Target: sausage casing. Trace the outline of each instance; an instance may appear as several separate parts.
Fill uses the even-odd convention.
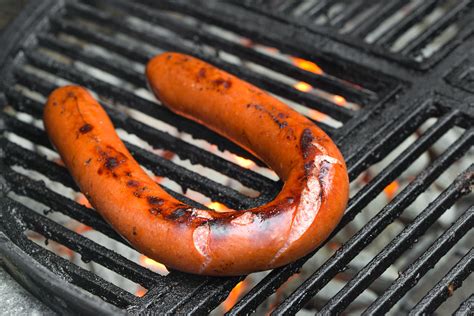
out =
[[[193,57],[176,53],[164,53],[151,60],[147,66],[147,76],[151,87],[163,104],[175,112],[203,124],[247,149],[275,170],[284,183],[282,190],[274,200],[260,207],[242,211],[230,210],[223,212],[196,209],[177,200],[168,194],[141,169],[117,135],[112,124],[104,110],[84,88],[73,86],[60,87],[50,95],[44,113],[45,129],[79,187],[100,214],[139,251],[171,268],[192,273],[211,275],[240,275],[284,265],[310,252],[328,236],[340,220],[348,200],[348,177],[343,157],[329,137],[310,121],[281,102],[255,87],[229,74]]]

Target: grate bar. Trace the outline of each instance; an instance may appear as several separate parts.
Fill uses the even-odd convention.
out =
[[[362,269],[334,296],[333,296],[319,312],[322,314],[331,314],[341,313],[352,302],[377,278],[394,262],[398,259],[401,254],[412,246],[444,212],[448,210],[461,196],[470,192],[470,187],[474,182],[474,164],[472,166],[459,175],[453,183],[441,194],[418,216],[394,239],[375,257]]]
[[[412,11],[409,15],[405,17],[394,26],[392,27],[378,38],[375,40],[375,44],[383,46],[387,46],[394,41],[410,28],[418,22],[431,11],[436,7],[440,0],[425,0]]]
[[[470,4],[472,0],[465,0],[456,4],[456,7],[452,8],[432,25],[428,29],[424,31],[413,40],[408,43],[401,51],[402,54],[407,55],[423,47],[429,39],[431,39],[438,35],[446,26],[454,20],[459,18],[459,17]]]
[[[469,315],[474,309],[474,294],[472,294],[469,298],[464,301],[455,312],[453,315],[458,316],[469,316]]]
[[[453,293],[472,272],[474,267],[474,249],[473,248],[436,284],[411,311],[409,315],[424,315],[433,313],[447,298],[453,294]],[[474,208],[471,208],[471,214],[474,213]],[[474,224],[471,220],[471,225]]]
[[[265,192],[265,194],[273,194],[278,187],[275,182],[257,173],[239,166],[236,164],[214,155],[193,145],[176,138],[165,132],[160,131],[139,122],[127,116],[108,106],[103,106],[112,121],[117,128],[122,128],[132,134],[138,135],[154,147],[172,151],[183,159],[188,159],[193,163],[198,163],[204,166],[212,168],[234,179],[251,188]],[[36,118],[41,119],[43,108],[42,104],[25,97],[14,90],[10,89],[6,94],[8,99],[14,108],[18,110],[32,115]],[[43,81],[41,84],[45,89],[38,89],[47,94],[56,87],[47,84]],[[33,77],[32,80],[38,80],[38,77]]]
[[[172,41],[159,35],[142,31],[125,24],[121,19],[111,17],[103,12],[99,13],[92,8],[87,7],[83,5],[73,4],[70,7],[75,13],[96,23],[100,22],[100,25],[122,32],[130,36],[138,38],[143,41],[158,47],[193,55],[235,75],[261,88],[291,100],[321,111],[344,123],[354,116],[354,111],[344,107],[341,107],[321,97],[300,91],[277,80],[261,75],[241,66],[228,63],[204,53],[198,47],[192,47],[174,37]]]
[[[23,232],[19,230],[17,225],[4,225],[2,228],[10,238],[15,240],[17,245],[42,265],[66,280],[100,297],[106,301],[119,307],[124,308],[136,302],[137,298],[132,294],[127,292],[89,271],[83,269],[58,256],[27,239]],[[0,213],[0,216],[12,223],[16,223],[23,218],[24,214],[33,211],[18,203],[6,198],[2,198],[2,202],[4,207],[5,212]],[[22,222],[22,229],[26,228]]]
[[[404,166],[413,162],[437,140],[453,123],[457,115],[457,111],[453,111],[442,117],[434,124],[420,137],[396,159],[392,162],[375,178],[352,198],[349,202],[348,207],[344,215],[339,224],[327,239],[328,241],[332,238],[351,221],[353,220],[363,207],[364,207],[390,183],[404,171]],[[229,313],[231,315],[237,315],[241,313],[246,313],[256,308],[266,297],[270,295],[279,287],[307,261],[311,257],[323,246],[320,246],[307,256],[287,266],[273,270],[255,287],[246,294],[233,308]]]
[[[329,259],[295,291],[281,304],[275,309],[274,314],[279,315],[286,313],[294,313],[298,310],[303,307],[305,303],[330,281],[336,274],[340,272],[341,267],[347,264],[367,245],[373,240],[391,223],[402,213],[405,208],[413,202],[420,193],[424,190],[449,166],[455,161],[471,147],[474,134],[474,129],[466,130],[463,135],[428,167],[424,170],[400,193],[360,230],[352,236],[350,240],[343,244],[339,250]]]
[[[388,312],[392,306],[412,288],[417,284],[421,277],[425,275],[429,270],[433,268],[438,261],[442,257],[465,235],[468,230],[472,229],[474,222],[474,208],[472,207],[459,217],[453,225],[448,229],[415,261],[404,271],[400,275],[385,292],[374,301],[364,313],[364,315],[371,315]]]
[[[366,104],[369,99],[375,99],[376,95],[374,92],[351,84],[338,78],[306,71],[289,63],[267,55],[242,45],[216,36],[203,31],[203,28],[189,26],[163,14],[159,14],[135,3],[120,1],[113,1],[113,4],[120,7],[128,13],[132,13],[145,21],[149,21],[178,33],[184,38],[193,41],[198,41],[203,43],[207,43],[213,47],[219,48],[242,57],[278,72],[308,83],[328,92],[340,95],[355,102]],[[104,0],[99,1],[109,3],[110,1]]]
[[[367,17],[360,23],[350,32],[351,36],[359,37],[364,38],[373,31],[388,18],[408,3],[408,0],[393,0],[386,3],[380,3],[379,7],[378,7],[376,12]]]

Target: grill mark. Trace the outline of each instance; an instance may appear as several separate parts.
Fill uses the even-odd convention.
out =
[[[253,107],[257,110],[265,113],[270,116],[271,119],[278,125],[279,129],[282,129],[288,126],[288,122],[283,119],[289,118],[288,117],[288,115],[283,113],[279,113],[276,115],[271,112],[261,105],[257,104],[249,103],[248,105],[247,103],[247,108]]]
[[[88,123],[84,124],[79,130],[79,131],[81,134],[85,134],[93,130],[94,127]]]

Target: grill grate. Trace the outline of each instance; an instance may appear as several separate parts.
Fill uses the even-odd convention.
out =
[[[206,208],[190,191],[237,209],[259,206],[274,197],[281,187],[281,182],[229,160],[219,152],[205,149],[200,142],[213,144],[222,152],[228,152],[251,160],[259,167],[265,166],[249,153],[204,127],[171,113],[147,95],[143,67],[150,57],[163,50],[174,50],[194,55],[230,72],[280,97],[313,120],[332,136],[345,155],[352,183],[384,159],[388,161],[360,190],[355,190],[343,219],[326,243],[307,256],[289,265],[269,272],[234,305],[229,315],[246,314],[256,310],[292,277],[328,248],[332,241],[342,239],[341,245],[318,265],[311,268],[308,276],[273,309],[274,314],[295,313],[323,291],[368,247],[385,234],[394,222],[402,222],[408,208],[453,166],[467,160],[474,138],[472,97],[468,80],[473,59],[472,22],[472,1],[461,1],[451,4],[440,1],[424,1],[374,43],[364,43],[360,41],[397,11],[413,1],[393,1],[362,21],[350,31],[343,31],[353,19],[381,3],[376,1],[348,1],[338,12],[333,8],[341,1],[272,1],[266,6],[257,1],[244,3],[171,1],[47,1],[32,4],[22,15],[1,38],[8,46],[0,56],[0,67],[5,75],[0,87],[0,98],[3,110],[0,114],[1,213],[0,237],[1,262],[24,285],[55,309],[65,311],[69,307],[79,311],[197,313],[211,312],[244,277],[216,278],[189,275],[175,271],[162,275],[150,271],[128,257],[62,225],[55,216],[59,214],[84,224],[128,249],[128,245],[92,210],[77,203],[57,187],[78,190],[64,167],[53,160],[53,150],[40,123],[44,98],[57,86],[69,81],[85,86],[97,94],[116,127],[126,132],[125,144],[140,164],[157,176],[165,178],[168,192],[188,204]],[[322,312],[339,313],[351,308],[351,304],[420,239],[432,243],[402,269],[400,275],[380,291],[380,296],[364,306],[366,315],[397,309],[409,290],[427,278],[428,271],[469,233],[472,227],[472,207],[460,210],[451,225],[444,226],[438,237],[429,239],[427,233],[453,205],[459,205],[470,191],[473,181],[473,167],[468,165],[446,183],[445,187],[403,225],[403,229],[361,266],[337,292],[317,308]],[[436,284],[432,284],[410,308],[413,313],[433,312],[450,296],[472,272],[472,249],[461,251],[460,259]],[[147,289],[146,295],[140,297],[104,278],[57,255],[31,240],[27,231],[33,231],[78,253],[84,262],[94,262]],[[459,137],[431,160],[392,200],[375,207],[373,203],[386,187],[398,179],[453,129],[463,130]],[[388,49],[398,38],[441,6],[447,6],[447,13],[395,54]],[[425,46],[454,23],[460,28],[458,34],[429,58],[417,62],[415,57]],[[255,197],[212,178],[214,172],[258,193]],[[298,68],[296,61],[302,59],[317,63],[321,70]],[[472,298],[462,297],[458,312],[467,311]],[[351,228],[368,209],[370,216],[358,229]],[[171,152],[179,158],[170,160],[157,154],[157,150]],[[42,286],[48,295],[42,295],[37,281],[49,277],[48,286]],[[326,26],[308,23],[323,15],[327,16]],[[417,138],[402,151],[398,148],[414,134]],[[307,83],[311,90],[303,91],[294,87],[297,82]],[[210,175],[196,171],[194,164],[207,169]],[[31,264],[14,267],[18,260]],[[58,294],[56,285],[68,289]],[[142,142],[134,142],[130,135],[136,135]],[[154,118],[152,126],[143,118]],[[335,97],[345,100],[341,107]],[[190,142],[182,137],[190,134]]]

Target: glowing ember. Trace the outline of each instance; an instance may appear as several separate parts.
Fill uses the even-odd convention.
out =
[[[135,293],[135,295],[139,297],[143,297],[146,293],[147,291],[146,289],[140,286],[139,287]]]
[[[88,208],[92,208],[92,207],[90,203],[86,197],[81,193],[79,193],[75,200],[78,204],[82,205]]]
[[[249,169],[250,169],[255,166],[255,163],[252,161],[248,159],[235,155],[233,155],[233,157],[236,163],[242,167]]]
[[[212,202],[205,205],[207,206],[207,207],[218,212],[222,212],[227,210],[227,207],[225,205],[218,202]]]
[[[323,121],[326,117],[326,115],[318,111],[311,109],[309,110],[308,111],[308,116],[312,119],[318,121]]]
[[[61,166],[65,166],[65,165],[61,158],[57,158],[53,160],[55,163]]]
[[[293,63],[300,68],[310,72],[318,74],[322,74],[324,73],[322,69],[317,65],[314,63],[310,61],[295,57],[292,57]]]
[[[338,104],[336,105],[344,106],[347,102],[345,98],[341,96],[337,95],[336,94],[333,98],[334,103]]]
[[[82,234],[88,231],[92,230],[92,228],[88,226],[83,224],[79,224],[79,226],[77,226],[74,230],[76,233],[81,234]]]
[[[235,304],[237,301],[248,287],[248,282],[249,281],[245,280],[240,282],[233,288],[226,300],[222,303],[222,308],[224,309],[224,313],[228,312]]]
[[[151,270],[160,274],[168,274],[169,272],[166,267],[162,264],[154,260],[143,255],[141,255],[139,259],[139,264]]]
[[[299,82],[295,84],[294,83],[293,87],[298,90],[303,92],[307,92],[313,89],[314,88],[310,85],[304,82]]]
[[[393,198],[396,194],[399,188],[399,185],[397,181],[395,181],[391,183],[386,187],[384,188],[384,192],[387,197],[389,200],[393,199]]]

